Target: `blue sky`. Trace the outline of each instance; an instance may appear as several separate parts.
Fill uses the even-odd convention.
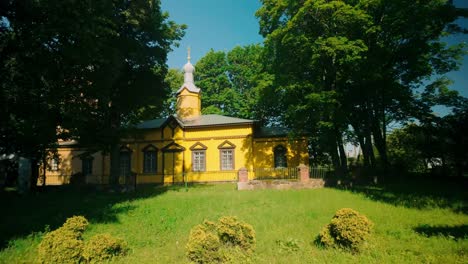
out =
[[[186,63],[187,51],[187,47],[190,46],[191,50],[192,63],[194,64],[211,49],[228,51],[237,45],[244,45],[263,42],[263,38],[259,33],[259,25],[255,15],[256,10],[261,6],[260,2],[256,0],[162,0],[162,9],[169,12],[171,20],[188,26],[185,36],[180,43],[179,47],[174,49],[168,56],[168,65],[172,68],[180,68]],[[455,81],[452,88],[458,90],[463,96],[468,97],[468,56],[465,55],[462,66],[458,71],[449,73],[448,77]],[[468,42],[468,35],[450,37],[446,40],[450,43]],[[455,6],[468,8],[468,1],[464,0],[454,0]],[[459,24],[468,28],[468,19],[459,19]]]
[[[259,29],[259,25],[255,15],[256,10],[261,6],[259,1],[253,0],[162,0],[162,9],[169,12],[171,20],[188,26],[186,33],[180,44],[179,48],[175,48],[168,56],[168,65],[172,68],[180,68],[186,63],[187,51],[187,47],[191,46],[191,57],[194,64],[212,48],[215,50],[230,50],[237,45],[244,45],[263,42],[263,37],[258,33]]]

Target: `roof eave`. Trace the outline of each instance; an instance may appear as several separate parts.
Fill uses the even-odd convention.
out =
[[[239,125],[253,124],[255,122],[251,121],[249,122],[235,123],[231,123],[215,124],[197,125],[186,125],[183,127],[188,128],[205,127],[217,127]]]

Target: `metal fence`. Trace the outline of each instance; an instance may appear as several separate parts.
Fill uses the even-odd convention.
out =
[[[295,167],[291,167],[293,168],[255,168],[253,169],[254,179],[260,180],[277,179],[288,179],[297,180],[298,178],[299,173],[299,169]]]
[[[329,174],[333,173],[333,169],[329,167],[316,167],[310,166],[309,169],[309,176],[310,178],[319,179],[323,179],[329,175]]]
[[[119,177],[119,183],[129,185],[156,183],[160,184],[169,183],[182,183],[186,182],[191,183],[202,182],[234,182],[238,181],[238,170],[230,170],[228,171],[217,171],[189,172],[174,174],[164,174],[144,175],[131,174],[126,177],[122,176]],[[288,168],[255,168],[249,171],[249,179],[262,180],[299,180],[299,167],[290,167]],[[315,179],[323,179],[329,176],[335,171],[330,167],[325,167],[309,166],[309,177]],[[88,175],[83,178],[83,183],[90,184],[103,184],[105,185],[110,183],[109,175],[100,176]],[[67,184],[72,183],[73,176],[47,176],[46,181],[46,185],[61,184]]]

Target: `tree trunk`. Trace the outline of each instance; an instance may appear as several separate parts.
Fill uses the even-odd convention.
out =
[[[376,161],[374,153],[372,144],[371,135],[370,133],[369,133],[365,135],[365,148],[369,157],[370,165],[371,168],[375,168],[375,165]]]
[[[362,155],[364,166],[364,167],[368,168],[370,165],[369,159],[369,155],[367,149],[365,148],[364,137],[360,134],[359,133],[358,138],[359,144],[361,149]]]
[[[45,187],[46,185],[46,180],[47,164],[47,160],[44,156],[42,163],[43,164],[42,168],[43,166],[42,174],[43,172],[42,179],[42,187]]]
[[[31,159],[31,168],[30,187],[29,185],[31,193],[37,189],[37,183],[39,175],[39,168],[38,163],[36,159]]]
[[[335,171],[338,176],[341,176],[341,172],[340,171],[341,169],[339,156],[338,155],[336,141],[333,140],[330,148],[331,158],[332,156],[332,161],[334,168]]]
[[[342,135],[336,129],[337,135],[337,144],[340,157],[340,166],[342,171],[345,176],[347,172],[347,159],[343,144]]]
[[[109,183],[114,186],[115,186],[119,185],[120,169],[120,149],[119,144],[114,144],[111,146],[110,155],[110,176]]]
[[[380,157],[383,168],[386,168],[387,166],[388,160],[386,150],[386,143],[383,136],[382,132],[379,127],[378,125],[374,124],[373,127],[373,134],[375,142],[375,145],[380,155]]]
[[[119,185],[120,169],[120,140],[118,131],[120,127],[120,116],[118,110],[111,105],[109,111],[110,117],[110,123],[111,131],[112,135],[110,135],[111,139],[110,152],[110,174],[109,183],[114,186]]]

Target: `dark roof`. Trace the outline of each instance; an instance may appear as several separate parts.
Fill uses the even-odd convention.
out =
[[[237,124],[251,124],[255,121],[252,120],[237,118],[219,115],[213,114],[209,115],[202,115],[198,117],[193,119],[181,120],[177,119],[182,123],[181,125],[185,127],[189,127],[210,126],[228,125]]]
[[[160,128],[165,122],[168,118],[158,118],[160,119],[156,119],[145,121],[141,123],[136,126],[139,129],[145,129]]]
[[[254,131],[254,137],[259,138],[278,137],[283,137],[288,135],[290,131],[288,128],[282,127],[256,127]]]
[[[171,119],[175,119],[179,124],[180,126],[185,127],[215,126],[220,126],[238,124],[251,124],[255,121],[251,120],[231,117],[213,114],[211,115],[202,115],[196,118],[183,120],[178,118],[175,116],[171,116],[167,118],[156,119],[145,121],[135,126],[139,129],[151,129],[160,128]]]

